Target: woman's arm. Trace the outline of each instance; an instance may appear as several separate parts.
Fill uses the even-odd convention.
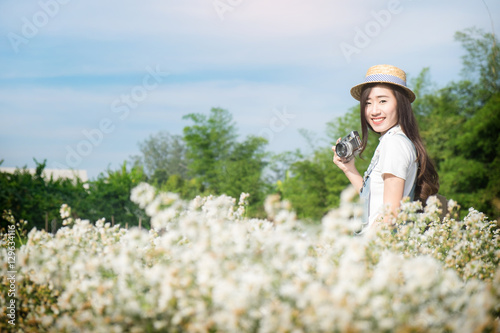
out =
[[[347,177],[359,194],[363,185],[363,178],[357,170],[355,166],[354,165],[354,158],[353,160],[348,163],[352,162],[353,166],[353,168],[349,168],[345,171],[344,172]]]
[[[389,206],[391,214],[395,217],[400,206],[400,203],[403,197],[404,190],[405,180],[396,176],[392,174],[386,174],[388,173],[382,175],[384,182],[384,189],[383,200],[384,206]],[[387,218],[384,218],[384,222],[388,222]]]

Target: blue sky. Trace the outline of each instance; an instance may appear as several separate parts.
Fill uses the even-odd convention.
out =
[[[386,63],[399,66],[413,78],[425,67],[429,67],[432,79],[439,87],[460,78],[462,48],[454,39],[454,33],[474,26],[491,33],[492,25],[500,30],[500,2],[491,0],[418,1],[406,0],[372,0],[344,1],[310,0],[193,0],[178,1],[160,0],[143,1],[49,0],[30,1],[0,0],[0,156],[4,167],[34,167],[33,157],[39,161],[47,160],[47,168],[86,169],[91,179],[108,168],[115,169],[131,156],[139,153],[138,144],[162,129],[176,135],[189,123],[181,117],[189,113],[208,113],[213,106],[231,111],[242,136],[263,135],[269,137],[269,151],[308,149],[298,130],[302,128],[322,136],[326,123],[343,114],[355,104],[348,90],[362,80],[370,65]]]

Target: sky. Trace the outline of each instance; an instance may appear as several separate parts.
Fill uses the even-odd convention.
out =
[[[378,64],[391,64],[405,70],[410,80],[428,66],[432,81],[439,87],[461,79],[463,48],[454,38],[455,32],[474,27],[490,32],[500,28],[500,0],[417,1],[413,0],[357,0],[351,1],[319,0],[154,0],[145,1],[119,0],[42,0],[34,1],[0,0],[0,158],[3,167],[35,167],[35,161],[47,161],[47,168],[86,170],[92,180],[107,169],[116,170],[132,156],[140,154],[139,144],[160,131],[181,135],[184,127],[193,124],[182,117],[190,113],[208,114],[212,107],[224,108],[232,114],[242,141],[249,135],[259,135],[268,138],[267,150],[277,152],[309,149],[299,129],[314,133],[317,140],[324,135],[327,123],[339,118],[357,103],[348,93],[352,86],[362,82],[368,67]]]

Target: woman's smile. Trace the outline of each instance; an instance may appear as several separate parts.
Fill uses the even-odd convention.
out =
[[[379,85],[372,88],[366,102],[365,113],[368,123],[374,131],[383,135],[391,128],[398,124],[397,102],[392,89],[389,88],[382,85]]]

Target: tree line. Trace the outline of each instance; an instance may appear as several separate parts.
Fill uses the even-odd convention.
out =
[[[303,136],[313,144],[313,152],[307,155],[298,149],[277,154],[266,151],[267,139],[257,136],[248,136],[241,141],[236,124],[228,110],[213,107],[208,114],[196,113],[187,114],[183,118],[189,122],[180,136],[160,131],[139,144],[140,154],[125,161],[119,170],[108,170],[84,185],[82,181],[44,179],[42,175],[45,163],[37,163],[37,172],[33,175],[22,169],[13,174],[0,173],[0,208],[11,211],[15,218],[28,220],[30,227],[43,228],[48,220],[57,222],[60,205],[67,202],[73,209],[74,218],[80,216],[94,221],[102,217],[120,224],[149,226],[149,220],[143,211],[129,200],[130,190],[141,181],[147,181],[161,190],[178,193],[182,198],[191,199],[197,195],[224,194],[237,198],[243,192],[249,193],[248,214],[263,218],[263,202],[268,194],[279,193],[283,199],[289,200],[300,218],[317,221],[329,210],[338,206],[341,191],[349,184],[342,172],[333,165],[331,148],[338,138],[353,130],[360,131],[359,105],[350,109],[346,114],[327,123],[323,137],[316,141],[303,129]],[[431,80],[429,68],[425,68],[409,82],[418,97],[413,106],[426,147],[438,170],[440,178],[440,194],[457,201],[465,211],[471,206],[493,218],[500,217],[500,91],[499,86],[500,54],[495,35],[475,29],[469,29],[454,36],[464,49],[462,79],[437,89]],[[365,171],[378,141],[377,136],[372,134],[363,158],[357,162],[358,170]]]
[[[93,222],[104,217],[110,223],[119,223],[123,226],[138,226],[140,221],[142,226],[149,227],[149,219],[139,207],[130,201],[130,190],[145,179],[142,170],[138,168],[128,168],[125,162],[119,170],[109,170],[105,173],[101,173],[97,179],[84,182],[78,178],[73,179],[61,178],[57,179],[44,177],[44,171],[47,161],[41,162],[35,161],[37,165],[34,174],[30,173],[26,168],[17,170],[13,173],[0,172],[0,206],[3,213],[0,230],[8,223],[7,211],[18,221],[23,220],[28,221],[23,230],[30,230],[34,227],[50,231],[54,231],[61,226],[60,209],[63,203],[72,207],[73,217],[88,219]]]

